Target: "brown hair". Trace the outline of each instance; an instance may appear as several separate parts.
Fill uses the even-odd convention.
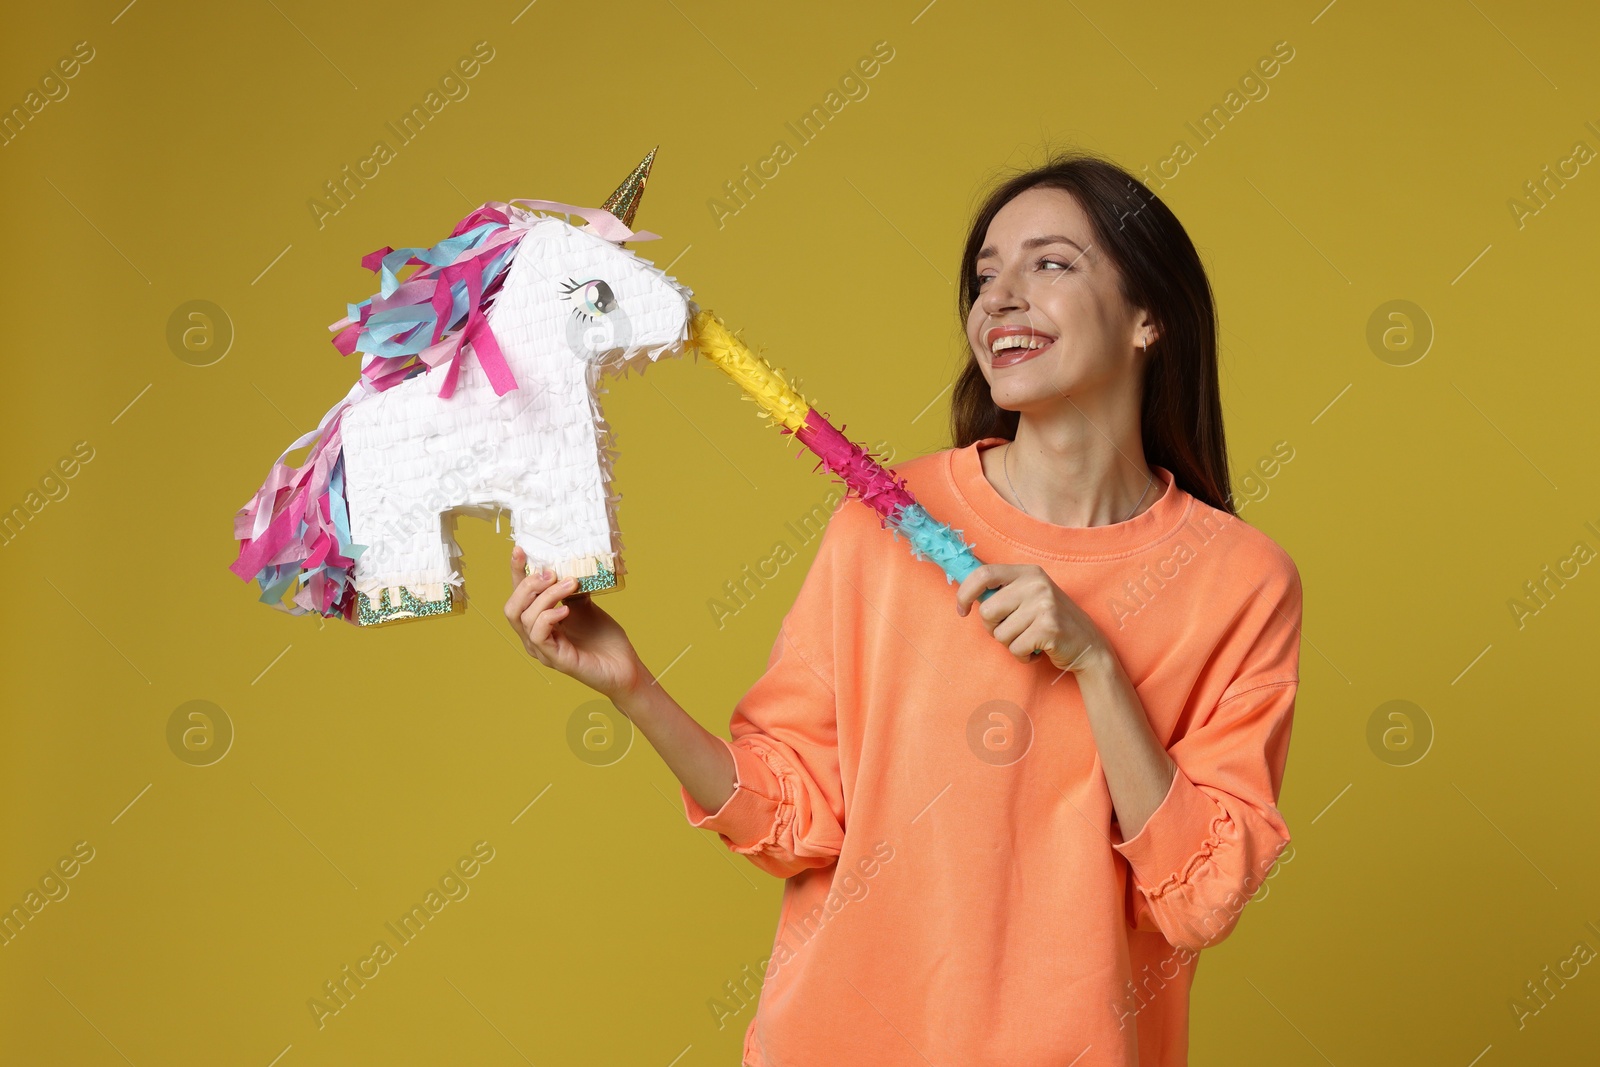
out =
[[[1130,306],[1147,309],[1160,331],[1150,348],[1141,391],[1141,435],[1146,461],[1172,471],[1178,486],[1213,507],[1235,515],[1222,418],[1217,359],[1217,322],[1212,291],[1199,255],[1184,228],[1162,200],[1117,164],[1087,152],[1073,150],[1054,153],[1046,163],[1007,178],[989,193],[972,220],[959,267],[958,305],[965,358],[953,391],[949,423],[955,447],[961,448],[987,436],[1014,439],[1020,415],[994,404],[989,385],[966,340],[965,324],[977,297],[976,258],[993,218],[1012,198],[1033,187],[1061,188],[1073,196],[1094,227],[1093,241],[1117,267],[1121,293]]]

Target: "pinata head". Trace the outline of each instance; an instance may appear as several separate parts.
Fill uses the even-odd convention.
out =
[[[655,154],[659,146],[651,150],[601,206],[631,228],[642,197]]]

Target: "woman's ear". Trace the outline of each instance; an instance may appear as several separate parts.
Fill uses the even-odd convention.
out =
[[[1146,350],[1160,338],[1160,327],[1151,315],[1141,310],[1139,314],[1139,323],[1135,338],[1135,344]]]

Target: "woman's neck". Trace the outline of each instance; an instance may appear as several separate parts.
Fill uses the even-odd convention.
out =
[[[1145,459],[1137,430],[1112,437],[1081,413],[1072,425],[1058,425],[1043,431],[1025,415],[1020,420],[1014,442],[982,450],[979,457],[988,481],[1004,499],[1037,520],[1075,529],[1124,522],[1147,510],[1160,495],[1162,487]]]

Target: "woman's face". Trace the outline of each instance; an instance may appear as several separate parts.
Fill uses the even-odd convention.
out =
[[[1036,186],[1011,199],[993,218],[976,261],[977,296],[967,321],[968,340],[999,407],[1018,411],[1119,383],[1137,383],[1141,368],[1139,340],[1155,341],[1154,326],[1141,329],[1145,313],[1129,307],[1121,295],[1116,267],[1093,242],[1093,228],[1074,197],[1064,190]]]

